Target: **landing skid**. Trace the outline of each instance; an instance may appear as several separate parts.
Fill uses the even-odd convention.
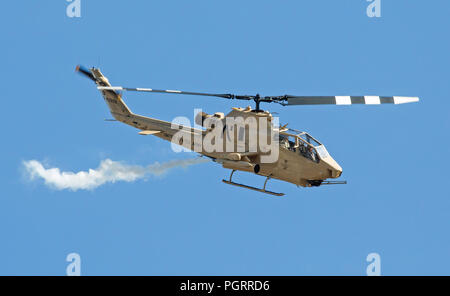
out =
[[[286,194],[282,193],[278,193],[266,190],[265,188],[267,183],[270,178],[270,176],[267,177],[265,181],[264,185],[262,189],[238,183],[236,183],[232,181],[232,177],[234,173],[237,170],[232,170],[229,180],[222,180],[223,182],[227,184],[244,188],[260,192],[276,196],[283,196]]]

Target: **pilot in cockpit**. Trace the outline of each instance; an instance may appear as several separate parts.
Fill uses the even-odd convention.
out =
[[[280,135],[280,139],[279,140],[280,146],[285,147],[283,148],[289,149],[290,145],[289,146],[289,141],[287,137],[283,135]]]
[[[307,150],[307,157],[313,161],[316,161],[316,156],[312,147],[309,146]]]

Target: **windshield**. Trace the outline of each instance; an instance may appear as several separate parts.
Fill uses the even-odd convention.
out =
[[[280,146],[297,153],[313,161],[318,162],[322,159],[327,158],[329,155],[324,145],[322,144],[306,132],[301,132],[297,134],[282,132],[280,135]]]
[[[301,139],[315,147],[320,146],[321,144],[307,133],[305,132],[302,133],[298,135]]]

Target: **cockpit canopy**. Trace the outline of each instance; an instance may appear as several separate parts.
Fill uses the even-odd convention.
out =
[[[318,163],[322,159],[329,157],[329,155],[324,145],[310,135],[306,132],[302,132],[290,129],[279,132],[279,142],[280,146],[297,153],[309,159]]]

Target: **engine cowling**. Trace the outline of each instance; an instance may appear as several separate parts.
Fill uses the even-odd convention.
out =
[[[224,113],[218,112],[217,112],[212,115],[208,114],[204,112],[199,112],[195,117],[195,123],[203,127],[211,127],[211,125],[215,123],[211,122],[207,122],[210,124],[205,124],[205,121],[208,119],[213,120],[211,121],[217,120],[221,120],[225,118],[225,117]]]

